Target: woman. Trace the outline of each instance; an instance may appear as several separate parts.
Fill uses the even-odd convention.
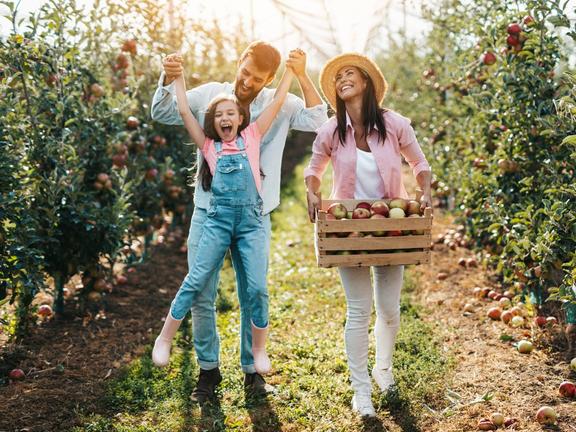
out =
[[[320,127],[313,145],[313,154],[305,173],[309,217],[312,222],[319,204],[318,194],[322,176],[331,160],[333,169],[332,199],[370,199],[407,197],[401,178],[402,156],[408,162],[423,193],[421,207],[431,206],[430,180],[431,171],[408,119],[392,111],[380,108],[387,89],[387,82],[376,64],[365,56],[348,52],[329,60],[321,72],[320,83],[323,94],[337,114]],[[370,267],[352,268],[340,267],[339,271],[347,302],[347,320],[345,330],[345,342],[351,381],[354,392],[352,403],[353,410],[364,416],[376,416],[371,400],[371,383],[368,371],[369,326],[373,293],[375,292],[376,321],[374,330],[376,341],[376,362],[371,374],[382,391],[386,391],[395,384],[392,372],[392,355],[400,321],[400,293],[403,281],[403,266],[374,267],[374,289],[371,282]]]

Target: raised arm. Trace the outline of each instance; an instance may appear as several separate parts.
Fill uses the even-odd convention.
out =
[[[257,126],[259,131],[262,136],[265,135],[283,104],[289,89],[292,80],[294,76],[293,70],[286,68],[282,78],[278,86],[271,102],[260,115],[256,121]]]
[[[317,106],[322,104],[322,100],[317,90],[309,76],[306,69],[306,53],[300,49],[295,49],[290,51],[289,56],[286,62],[286,67],[292,69],[299,84],[305,103],[306,108]]]
[[[180,75],[175,81],[175,88],[178,110],[185,126],[192,139],[201,149],[204,144],[205,135],[202,127],[198,121],[193,115],[188,104],[185,85],[184,76]]]

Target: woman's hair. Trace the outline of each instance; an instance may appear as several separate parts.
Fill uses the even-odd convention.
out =
[[[366,80],[366,88],[364,92],[362,103],[363,119],[363,126],[366,137],[375,125],[378,131],[379,142],[384,143],[386,136],[386,128],[383,114],[386,110],[380,107],[377,100],[374,85],[372,80],[368,74],[363,70],[357,67]],[[336,93],[336,108],[337,128],[335,132],[337,131],[340,143],[344,146],[346,133],[346,110],[345,103]]]
[[[249,125],[249,118],[244,108],[239,103],[236,97],[230,94],[223,94],[215,97],[211,100],[207,108],[204,121],[204,130],[205,136],[216,141],[221,140],[218,135],[214,126],[216,107],[217,109],[218,104],[224,101],[230,101],[234,103],[243,119],[241,124],[239,125],[237,133],[239,133]],[[212,177],[205,157],[198,172],[198,177],[204,190],[207,191],[211,188]],[[196,143],[201,146],[205,143]]]

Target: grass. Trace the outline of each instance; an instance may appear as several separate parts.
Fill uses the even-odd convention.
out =
[[[349,383],[344,347],[345,297],[336,270],[316,268],[313,247],[313,227],[307,220],[302,177],[298,174],[285,191],[282,206],[273,215],[273,235],[269,277],[271,332],[269,349],[275,372],[266,380],[277,387],[277,393],[266,400],[254,401],[244,395],[239,359],[239,313],[231,268],[227,266],[222,276],[221,291],[226,307],[219,310],[218,321],[221,339],[221,369],[224,379],[220,387],[219,403],[202,410],[188,400],[198,372],[189,330],[185,330],[179,337],[170,367],[161,371],[152,366],[149,353],[130,364],[119,378],[109,384],[106,398],[102,400],[100,413],[81,413],[81,426],[75,428],[73,432],[134,431],[371,431],[387,430],[420,431],[419,422],[428,414],[424,406],[442,408],[451,362],[444,352],[433,327],[419,318],[425,311],[410,301],[411,293],[417,290],[418,282],[407,270],[402,300],[402,321],[394,362],[398,391],[384,396],[375,393],[373,400],[380,414],[378,420],[364,422],[352,413],[349,406],[352,393]],[[374,361],[374,349],[372,340],[370,359]]]

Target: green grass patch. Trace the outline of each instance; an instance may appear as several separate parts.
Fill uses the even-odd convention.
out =
[[[81,426],[74,432],[103,431],[376,431],[386,428],[391,430],[418,431],[420,422],[428,412],[424,407],[440,408],[447,404],[444,398],[451,362],[442,349],[440,338],[433,325],[419,319],[426,311],[411,302],[411,293],[418,289],[418,283],[409,269],[406,273],[402,301],[402,320],[394,361],[395,374],[398,384],[397,392],[387,395],[375,394],[373,400],[380,414],[377,421],[365,423],[350,410],[351,394],[343,338],[346,310],[344,293],[336,270],[316,268],[313,244],[313,226],[307,218],[301,165],[293,182],[285,191],[281,207],[273,215],[273,234],[269,276],[271,332],[269,346],[274,372],[267,380],[277,387],[277,393],[267,400],[254,401],[246,397],[243,390],[243,377],[239,365],[239,337],[240,319],[232,270],[228,265],[223,272],[220,289],[230,306],[219,310],[218,319],[221,341],[221,369],[224,379],[220,387],[219,403],[202,410],[189,402],[189,395],[195,384],[198,372],[190,335],[185,332],[179,337],[170,366],[162,371],[152,367],[149,353],[126,368],[122,376],[110,383],[99,414],[84,413]],[[374,347],[371,339],[370,369],[374,360]]]

